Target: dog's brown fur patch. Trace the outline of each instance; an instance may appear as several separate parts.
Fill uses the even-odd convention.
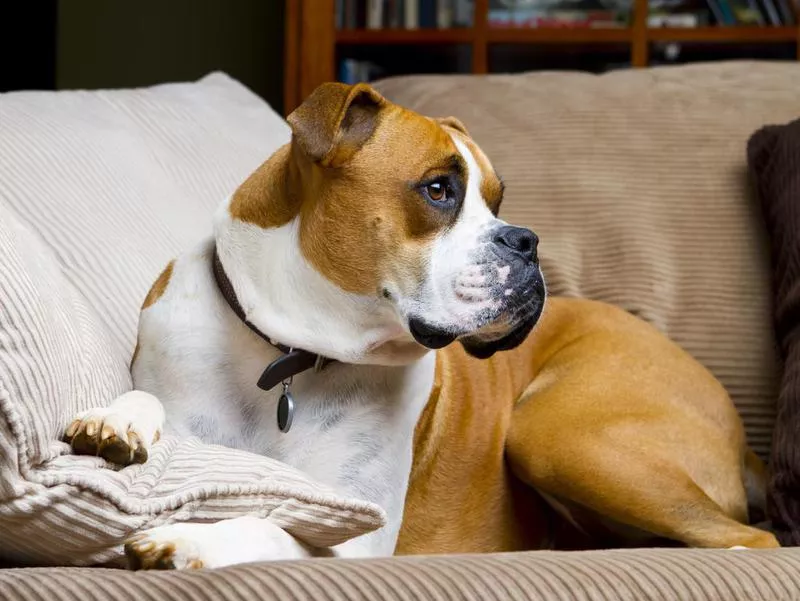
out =
[[[164,293],[170,281],[175,261],[171,260],[155,281],[144,300],[141,309],[143,310],[154,304]]]
[[[234,193],[229,206],[229,213],[234,219],[264,228],[279,227],[289,222],[299,211],[300,199],[293,191],[292,187],[287,185],[290,145],[285,145],[254,171]]]

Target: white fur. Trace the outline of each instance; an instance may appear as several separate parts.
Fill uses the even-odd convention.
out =
[[[230,218],[227,200],[216,214],[215,231],[220,258],[237,293],[237,297],[249,320],[265,333],[288,346],[314,350],[325,356],[351,363],[396,364],[419,358],[421,352],[399,320],[393,305],[387,299],[359,296],[345,292],[314,269],[304,258],[299,248],[297,218],[284,226],[268,230]]]
[[[126,393],[117,398],[107,407],[94,408],[77,414],[67,431],[70,437],[82,432],[91,437],[99,434],[103,440],[114,437],[131,444],[130,435],[134,433],[145,450],[149,450],[154,440],[161,433],[164,422],[164,409],[158,398],[140,390],[134,390]]]
[[[414,429],[432,388],[436,356],[416,343],[408,332],[407,317],[416,312],[428,321],[468,326],[492,301],[486,292],[488,282],[503,272],[487,275],[485,267],[477,264],[487,231],[501,222],[491,214],[480,194],[481,169],[467,147],[454,136],[454,141],[469,168],[464,204],[457,222],[434,242],[426,285],[412,296],[364,297],[342,291],[306,261],[298,245],[298,221],[268,230],[232,219],[225,201],[215,217],[215,235],[176,260],[164,295],[140,314],[139,354],[133,368],[134,385],[157,394],[166,407],[165,432],[259,453],[287,463],[343,493],[374,502],[383,507],[389,517],[386,527],[334,548],[332,554],[346,557],[392,555],[399,531],[412,459]],[[207,566],[307,556],[308,549],[268,522],[244,518],[212,524],[173,524],[145,532],[143,541],[175,545],[176,568],[198,559]],[[248,319],[273,340],[340,360],[319,373],[307,372],[296,376],[291,389],[297,406],[291,431],[281,434],[276,425],[276,406],[281,387],[265,393],[255,385],[262,371],[279,353],[245,326],[222,298],[210,268],[214,244]],[[160,405],[144,403],[137,418],[150,428],[162,418]]]
[[[437,237],[433,245],[427,281],[414,297],[401,299],[401,313],[407,318],[412,316],[423,317],[427,323],[449,331],[460,333],[474,329],[478,325],[477,321],[486,309],[497,308],[499,301],[490,297],[490,287],[495,279],[508,277],[509,267],[504,265],[490,266],[483,265],[486,254],[485,250],[491,243],[486,234],[492,229],[505,224],[491,213],[480,191],[482,173],[477,161],[468,148],[454,133],[451,138],[467,164],[468,176],[464,200],[459,217],[455,224]]]
[[[154,556],[168,549],[169,557],[176,569],[195,567],[195,562],[201,561],[204,568],[218,568],[248,562],[272,560],[276,558],[287,559],[301,559],[313,556],[310,550],[268,519],[245,516],[210,524],[200,523],[177,523],[151,529],[144,536],[130,544],[142,556]]]
[[[277,429],[276,408],[280,387],[266,393],[254,386],[264,368],[278,356],[278,351],[259,338],[239,320],[221,296],[209,268],[214,241],[208,240],[194,251],[177,259],[164,295],[140,317],[140,352],[133,371],[136,388],[157,391],[167,406],[165,431],[262,454],[281,460],[348,495],[376,502],[388,512],[388,524],[379,531],[359,538],[333,551],[348,556],[391,555],[398,535],[411,462],[414,426],[432,388],[435,356],[414,346],[418,360],[397,366],[334,364],[319,373],[307,372],[296,376],[291,389],[297,405],[292,429],[284,434]],[[336,332],[351,349],[345,357],[368,352],[379,333],[397,327],[392,323],[381,325],[378,313],[371,313],[369,302],[339,291],[316,274],[302,288],[280,265],[287,260],[301,277],[309,274],[297,250],[281,253],[279,243],[291,243],[293,224],[268,232],[276,247],[272,254],[257,254],[257,260],[289,278],[276,285],[262,285],[263,306],[292,312],[296,327],[292,330],[290,318],[278,312],[279,319],[257,319],[258,310],[247,316],[279,341],[319,351],[336,340],[329,332]],[[278,338],[282,326],[294,334],[291,338]],[[229,277],[241,285],[241,277],[229,268]],[[235,235],[249,239],[248,232],[235,227]],[[386,320],[397,318],[389,311]]]

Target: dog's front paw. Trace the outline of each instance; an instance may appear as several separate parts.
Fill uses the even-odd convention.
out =
[[[139,463],[144,463],[147,459],[149,446],[159,438],[163,420],[163,410],[158,400],[151,395],[138,391],[132,391],[118,398],[108,408],[94,408],[79,414],[64,431],[64,440],[70,444],[75,454],[99,456],[112,463],[122,466]]]
[[[132,570],[141,570],[158,569],[162,570],[177,569],[198,569],[204,567],[204,563],[196,546],[189,539],[180,537],[173,526],[153,529],[130,539],[125,544],[124,549],[128,564],[128,568]]]

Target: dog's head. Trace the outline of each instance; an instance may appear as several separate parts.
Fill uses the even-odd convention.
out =
[[[497,217],[505,187],[487,158],[456,118],[430,119],[391,103],[369,86],[331,83],[320,86],[288,118],[293,133],[287,172],[281,185],[285,207],[272,207],[276,221],[298,218],[298,243],[305,260],[338,288],[388,306],[400,326],[425,348],[437,349],[459,339],[472,355],[483,358],[521,344],[540,316],[546,296],[537,256],[537,236],[528,229],[512,226]]]

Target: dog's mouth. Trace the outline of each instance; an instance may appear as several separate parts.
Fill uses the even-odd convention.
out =
[[[539,320],[543,311],[546,293],[544,281],[537,267],[513,293],[504,298],[494,306],[482,310],[471,318],[468,324],[435,325],[417,316],[410,317],[408,323],[410,332],[417,343],[429,349],[437,350],[447,346],[456,340],[460,341],[467,352],[478,358],[485,359],[497,352],[512,349],[522,343]]]
[[[525,340],[541,317],[544,307],[544,296],[541,301],[532,304],[530,313],[517,322],[515,326],[501,335],[488,337],[479,334],[463,336],[460,341],[467,353],[479,359],[488,359],[497,352],[511,350],[517,347]]]
[[[450,344],[457,338],[457,334],[455,334],[450,331],[428,324],[421,319],[416,317],[409,318],[409,330],[416,341],[423,346],[430,349],[435,350],[442,348]]]

